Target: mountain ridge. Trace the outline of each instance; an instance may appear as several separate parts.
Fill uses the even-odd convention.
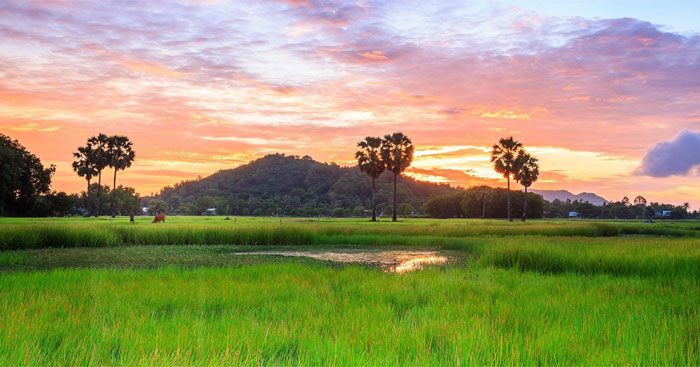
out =
[[[270,154],[238,167],[219,171],[209,176],[195,180],[185,181],[163,188],[154,198],[164,200],[173,212],[198,215],[208,208],[216,208],[218,214],[237,215],[266,215],[279,214],[299,216],[324,215],[348,215],[351,211],[359,212],[361,207],[370,209],[372,180],[355,166],[342,167],[334,163],[323,163],[314,160],[310,157],[279,154]],[[403,206],[405,212],[419,211],[431,196],[462,191],[449,185],[419,181],[401,174],[398,179],[397,193],[399,209]],[[393,173],[386,171],[377,179],[376,195],[378,211],[391,206],[393,195]]]
[[[574,194],[567,190],[530,190],[531,192],[536,193],[543,196],[544,199],[551,202],[555,200],[565,201],[568,199],[572,201],[576,200],[586,202],[599,206],[610,201],[594,193],[582,192],[578,194]]]

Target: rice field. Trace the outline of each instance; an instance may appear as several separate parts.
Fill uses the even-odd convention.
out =
[[[0,365],[415,365],[700,365],[700,222],[686,221],[646,224],[638,222],[538,221],[511,224],[504,221],[407,219],[398,223],[369,223],[362,219],[282,218],[236,218],[235,224],[220,217],[206,218],[169,218],[165,224],[151,224],[149,218],[140,218],[134,226],[122,217],[110,226],[108,219],[0,219]],[[308,251],[323,249],[402,250],[431,250],[450,257],[452,262],[398,275],[371,265],[267,255],[240,256],[234,253],[283,250]]]

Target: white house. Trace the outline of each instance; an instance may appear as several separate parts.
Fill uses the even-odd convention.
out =
[[[200,214],[203,216],[215,216],[216,214],[216,208],[209,208]]]
[[[568,218],[580,218],[580,216],[578,212],[573,211],[568,213]]]

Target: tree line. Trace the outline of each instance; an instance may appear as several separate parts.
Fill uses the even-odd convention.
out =
[[[397,221],[397,177],[408,168],[413,161],[414,147],[410,139],[401,132],[394,133],[385,135],[383,139],[378,137],[367,137],[356,145],[361,149],[356,152],[355,156],[358,162],[358,166],[360,170],[368,175],[372,180],[372,217],[371,221],[376,221],[375,181],[385,170],[393,172],[393,194],[392,217],[393,222]]]
[[[638,195],[632,201],[626,196],[620,200],[612,202],[607,202],[602,205],[595,205],[587,201],[572,200],[563,200],[556,199],[551,202],[545,202],[544,212],[544,216],[548,218],[566,218],[572,212],[576,212],[579,217],[591,219],[651,219],[655,218],[672,219],[687,219],[696,218],[700,215],[697,210],[689,212],[690,205],[686,202],[681,205],[654,202],[648,203],[644,196]]]
[[[303,157],[280,154],[270,154],[233,169],[222,170],[204,178],[186,181],[164,188],[147,203],[149,207],[153,203],[173,214],[199,215],[209,208],[215,208],[217,214],[230,215],[251,215],[262,216],[279,215],[290,216],[371,217],[373,205],[371,199],[373,190],[378,218],[381,212],[386,216],[392,216],[394,209],[394,173],[386,170],[375,180],[374,190],[370,180],[357,166],[342,167],[334,163],[317,162],[307,155]],[[423,182],[402,174],[397,176],[396,185],[397,216],[409,216],[416,213],[423,213],[422,208],[430,196],[460,191],[446,184]]]
[[[84,177],[87,182],[87,187],[84,195],[86,214],[97,216],[102,214],[101,205],[103,198],[102,172],[107,168],[114,169],[112,191],[113,195],[109,195],[111,203],[110,216],[115,217],[118,190],[116,184],[118,170],[124,170],[130,167],[135,159],[132,142],[125,136],[108,136],[101,133],[88,139],[85,146],[80,146],[73,155],[76,160],[72,164],[73,169],[80,177]],[[91,180],[97,176],[97,182],[96,186],[91,185]],[[122,193],[136,193],[132,190],[122,189]],[[136,207],[132,207],[132,211],[138,210]]]
[[[413,159],[414,147],[410,139],[401,132],[397,132],[389,135],[385,135],[383,139],[378,137],[367,137],[356,145],[360,148],[355,154],[360,170],[368,175],[372,180],[372,221],[376,221],[376,203],[374,199],[375,180],[386,170],[391,171],[394,175],[394,196],[392,221],[397,221],[396,178],[409,167]],[[510,184],[511,178],[522,185],[524,189],[522,212],[522,222],[528,217],[527,205],[529,196],[527,190],[538,178],[539,174],[538,160],[525,150],[522,144],[512,137],[500,139],[498,143],[493,145],[490,159],[493,163],[495,171],[501,174],[507,179],[506,200],[506,211],[508,220],[513,222]],[[462,201],[472,197],[469,190],[467,193],[458,193],[436,198],[430,202],[428,213],[440,217],[460,216],[466,214],[462,209]],[[446,208],[439,208],[439,203],[445,204]],[[480,190],[481,195],[487,195],[484,190]],[[494,196],[493,192],[500,192],[492,190],[488,195]],[[459,207],[458,211],[448,209]],[[485,207],[481,213],[485,215]]]

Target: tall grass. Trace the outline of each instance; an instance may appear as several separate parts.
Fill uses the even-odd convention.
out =
[[[431,238],[434,243],[445,242],[436,238],[523,236],[611,237],[622,235],[651,235],[685,237],[700,237],[700,231],[692,224],[651,226],[639,223],[611,222],[535,222],[524,224],[512,224],[496,221],[451,222],[451,225],[422,224],[412,225],[384,223],[380,224],[358,223],[350,224],[291,223],[281,225],[268,223],[248,225],[220,224],[211,225],[203,224],[190,225],[183,223],[157,225],[142,223],[134,226],[122,224],[110,225],[103,223],[75,224],[79,222],[69,220],[64,222],[0,224],[0,250],[52,247],[98,247],[124,245],[203,244],[272,245],[301,245],[360,241],[364,244],[379,244],[392,241],[398,243],[412,243],[414,237]]]
[[[563,239],[556,241],[544,241],[540,239],[526,239],[511,241],[500,241],[490,246],[480,246],[479,251],[479,264],[504,268],[516,268],[522,271],[532,271],[549,274],[573,273],[587,275],[607,274],[614,276],[632,276],[655,277],[662,279],[684,279],[696,283],[700,282],[700,243],[694,240],[679,240],[664,238],[646,239],[642,240],[625,238],[612,240],[590,239]]]
[[[371,365],[697,365],[700,361],[698,335],[700,328],[697,288],[633,278],[585,277],[574,275],[551,276],[483,267],[435,269],[404,275],[389,274],[353,266],[336,269],[318,265],[278,264],[231,268],[207,268],[185,269],[169,267],[150,270],[82,269],[0,274],[0,365],[317,365],[340,366]]]

